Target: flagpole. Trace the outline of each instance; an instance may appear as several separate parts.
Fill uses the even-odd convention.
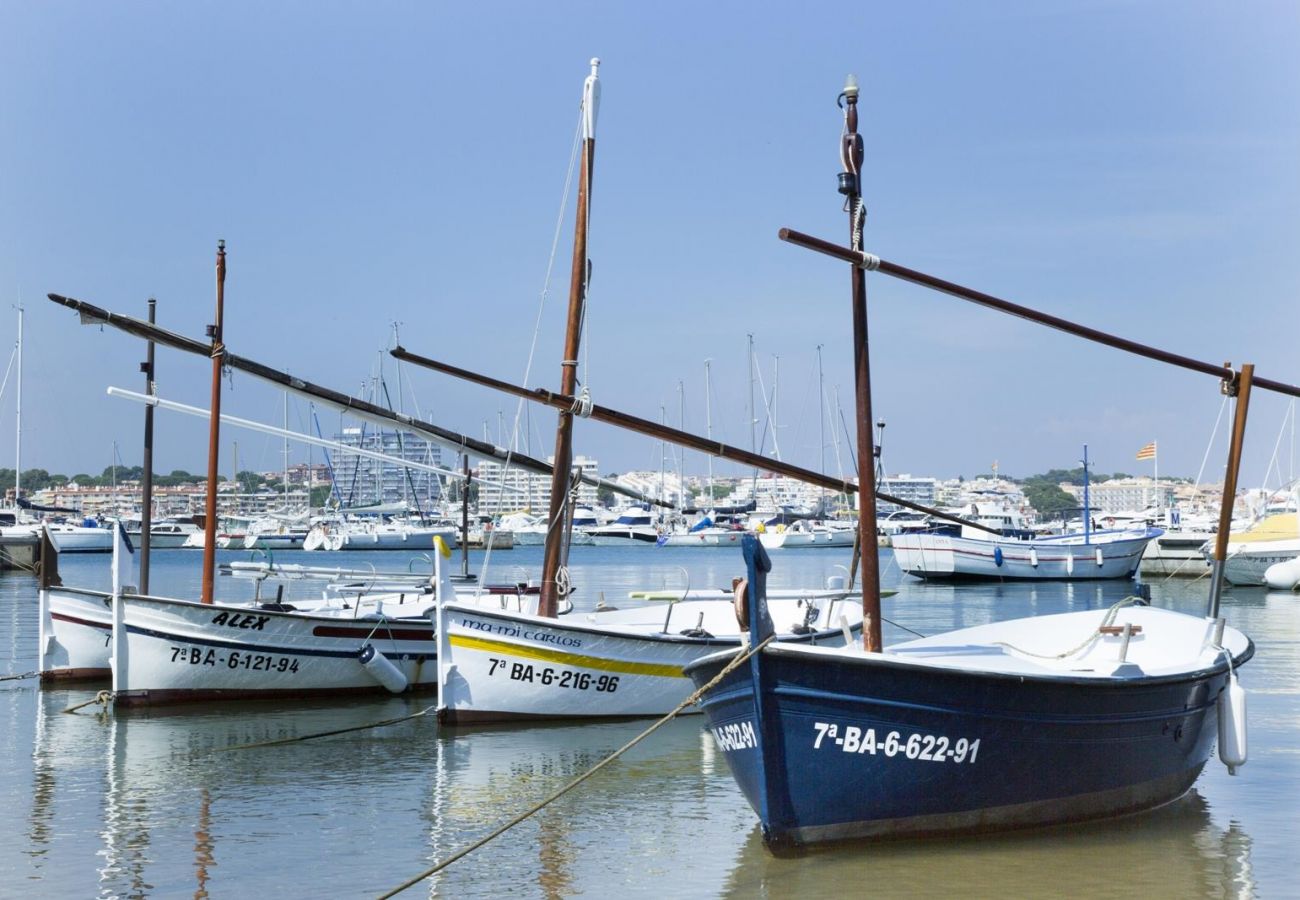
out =
[[[1155,484],[1157,513],[1159,513],[1162,507],[1161,495],[1159,490],[1158,467],[1158,442],[1157,440],[1155,453],[1153,455],[1153,473]]]

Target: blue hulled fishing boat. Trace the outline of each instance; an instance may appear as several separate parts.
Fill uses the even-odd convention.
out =
[[[708,725],[746,797],[760,817],[765,839],[773,846],[872,836],[916,836],[1056,824],[1140,811],[1167,803],[1187,792],[1213,751],[1220,725],[1229,731],[1219,739],[1234,766],[1244,759],[1244,714],[1232,671],[1254,654],[1249,638],[1217,620],[1153,608],[1137,601],[1116,607],[993,623],[890,646],[882,652],[770,644],[724,678],[702,702]],[[752,643],[756,647],[770,634],[763,585],[770,562],[756,538],[745,538]],[[698,685],[708,684],[737,654],[725,651],[700,660],[686,670]]]
[[[883,647],[877,553],[862,553],[863,641],[839,648],[789,646],[773,641],[764,583],[771,562],[755,537],[743,542],[749,578],[736,607],[747,614],[751,649],[710,654],[685,668],[700,689],[708,726],[742,790],[760,817],[764,839],[772,847],[860,837],[907,837],[1053,825],[1137,812],[1171,802],[1188,791],[1218,743],[1220,757],[1232,772],[1246,760],[1245,698],[1234,671],[1255,652],[1252,642],[1218,616],[1223,567],[1251,385],[1300,396],[1300,388],[1255,378],[1252,365],[1233,370],[1144,346],[888,262],[862,250],[861,143],[857,130],[858,87],[851,77],[839,99],[844,112],[839,183],[850,219],[851,246],[845,247],[785,229],[782,239],[851,263],[860,535],[876,534],[865,272],[876,271],[1138,355],[1212,375],[1237,402],[1207,611],[1204,617],[1154,608],[1133,596],[1110,608],[997,622]]]

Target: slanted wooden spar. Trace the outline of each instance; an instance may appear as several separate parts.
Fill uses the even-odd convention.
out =
[[[227,350],[224,355],[224,367],[240,371],[299,395],[308,397],[340,411],[379,421],[385,425],[429,436],[439,442],[475,456],[517,465],[521,468],[549,476],[553,468],[546,463],[521,453],[507,450],[436,425],[347,395],[329,388],[309,382],[259,362],[233,354]],[[90,303],[50,292],[47,299],[77,312],[84,323],[106,325],[148,341],[207,358],[211,352],[210,345],[132,317],[107,310]],[[604,488],[642,503],[667,507],[671,504],[607,479],[583,476],[580,481],[598,488]]]
[[[785,462],[593,403],[588,414],[591,419],[643,434],[715,456],[839,492],[856,493],[859,487],[851,481],[838,479]],[[401,347],[389,351],[396,359],[562,410],[572,409],[578,398],[541,388],[530,389],[416,354]],[[877,490],[874,495],[879,499],[958,524],[996,534],[1000,531]]]
[[[781,240],[837,258],[869,271],[875,271],[964,300],[1123,351],[1234,382],[1237,376],[1229,362],[1221,365],[1199,360],[1114,335],[1027,307],[890,262],[858,249],[846,247],[787,228],[781,228],[777,234]],[[1253,378],[1253,386],[1294,397],[1300,397],[1300,387],[1271,379]]]
[[[561,392],[572,395],[576,389],[578,357],[589,272],[587,253],[587,238],[591,181],[594,166],[595,128],[599,96],[598,59],[592,58],[591,73],[584,82],[583,113],[584,134],[575,222],[575,233],[572,262],[571,283],[564,352],[561,364]],[[557,578],[567,517],[564,513],[568,496],[569,472],[572,455],[572,410],[561,410],[558,417],[548,517],[548,528],[545,541],[539,615],[555,618],[560,600]]]

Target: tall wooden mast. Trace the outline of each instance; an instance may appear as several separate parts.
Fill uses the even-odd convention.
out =
[[[561,365],[561,393],[573,396],[576,392],[578,358],[588,278],[587,236],[591,182],[594,162],[595,130],[600,90],[598,76],[599,59],[592,58],[591,73],[584,82],[583,105],[583,139],[578,199],[575,216],[575,233],[564,353]],[[561,593],[557,583],[566,519],[563,508],[568,495],[572,453],[572,426],[573,410],[559,412],[558,418],[543,566],[539,615],[556,616]]]
[[[225,350],[223,339],[224,284],[226,271],[225,241],[219,240],[216,259],[216,310],[215,321],[208,329],[212,342],[211,347],[212,373],[210,415],[210,437],[205,505],[205,531],[201,591],[201,603],[212,604],[215,570],[215,550],[217,515],[217,488],[220,422],[221,376]]]
[[[857,458],[859,489],[858,539],[861,549],[864,651],[878,653],[882,648],[882,637],[879,586],[879,560],[876,548],[875,476],[869,363],[865,271],[855,264],[851,269]],[[861,252],[865,211],[862,201],[860,176],[864,145],[858,132],[858,86],[855,76],[849,75],[841,98],[845,112],[845,128],[841,142],[841,154],[844,170],[839,177],[839,191],[845,195],[850,225],[850,246]]]

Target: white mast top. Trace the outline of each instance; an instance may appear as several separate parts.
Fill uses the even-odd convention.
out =
[[[600,94],[598,71],[600,60],[593,57],[590,62],[591,66],[591,73],[584,82],[583,102],[584,118],[584,139],[589,140],[594,139]]]

